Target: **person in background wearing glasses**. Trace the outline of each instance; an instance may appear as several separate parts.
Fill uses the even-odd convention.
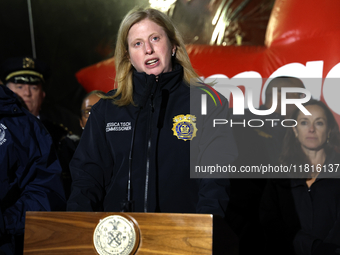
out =
[[[84,129],[88,119],[90,115],[90,113],[92,106],[100,100],[100,99],[99,95],[104,95],[106,94],[102,91],[98,90],[94,90],[94,91],[89,92],[84,98],[82,102],[81,109],[80,125],[82,129]]]
[[[63,170],[62,176],[66,199],[68,199],[70,195],[71,191],[72,180],[69,167],[69,164],[78,145],[80,137],[75,135],[67,135],[59,145],[58,152],[60,162],[62,166]],[[104,95],[105,93],[99,90],[95,90],[87,94],[84,98],[81,107],[81,115],[79,120],[81,128],[84,129],[87,121],[90,115],[91,108],[95,103],[99,101],[100,97],[97,95]]]

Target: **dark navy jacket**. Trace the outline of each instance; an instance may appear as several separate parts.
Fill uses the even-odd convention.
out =
[[[325,176],[331,177],[330,172],[326,173],[324,167],[312,185],[308,188],[305,179],[277,179],[269,180],[263,195],[260,211],[261,221],[265,229],[269,254],[296,254],[301,255],[306,254],[318,255],[329,254],[339,254],[340,250],[340,179],[339,173],[340,155],[334,152],[327,156],[324,166],[333,166],[332,178],[325,178]]]
[[[5,251],[5,254],[17,254],[22,254],[22,246],[26,211],[38,211],[65,210],[65,198],[60,176],[61,172],[61,168],[54,149],[52,145],[52,139],[44,127],[36,117],[29,113],[26,109],[22,108],[20,103],[14,93],[4,86],[0,85],[0,208],[0,251]],[[14,247],[17,249],[14,253]]]
[[[197,136],[190,140],[179,139],[174,130],[176,116],[190,114],[190,88],[183,80],[183,68],[178,65],[176,70],[159,75],[158,82],[154,75],[134,72],[134,105],[119,107],[113,104],[111,100],[101,100],[93,107],[79,145],[70,164],[73,183],[67,210],[76,211],[121,211],[121,203],[126,199],[129,168],[129,158],[133,131],[135,127],[135,138],[133,142],[131,176],[131,194],[134,201],[134,211],[139,212],[205,213],[213,213],[223,216],[229,199],[228,189],[229,185],[228,179],[190,179],[190,150],[201,154],[209,147],[214,155],[208,155],[204,160],[210,164],[218,163],[213,160],[215,155],[219,155],[225,165],[232,162],[238,154],[230,127],[226,126],[216,127],[215,134],[207,131],[205,135],[201,135],[204,130],[197,115]],[[226,99],[222,108],[212,106],[211,110],[220,110],[226,120],[228,113],[228,106]]]

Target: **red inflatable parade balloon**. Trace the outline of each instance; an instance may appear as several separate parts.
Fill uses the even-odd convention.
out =
[[[224,84],[234,85],[242,88],[246,98],[251,90],[254,107],[258,107],[264,100],[264,92],[270,79],[280,76],[290,76],[300,78],[313,98],[323,101],[332,111],[338,123],[340,123],[340,104],[338,100],[340,89],[340,12],[338,0],[329,0],[324,2],[303,0],[276,0],[268,24],[264,46],[221,46],[199,45],[188,45],[187,49],[193,66],[201,76],[205,82],[216,81],[215,89],[231,100],[230,94],[223,89]],[[88,91],[97,89],[108,91],[114,88],[114,80],[115,72],[113,58],[85,68],[76,73],[77,80]]]

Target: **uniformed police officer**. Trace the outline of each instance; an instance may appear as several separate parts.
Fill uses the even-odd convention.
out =
[[[9,58],[2,63],[0,70],[0,78],[4,84],[21,98],[23,105],[35,116],[40,119],[50,134],[54,144],[58,153],[59,159],[63,169],[63,175],[66,197],[68,196],[69,188],[71,184],[68,164],[72,157],[79,139],[79,137],[75,136],[63,124],[59,123],[50,117],[41,113],[41,107],[46,95],[45,91],[46,85],[46,80],[48,79],[50,72],[49,66],[41,60],[29,57],[16,57],[14,58]]]

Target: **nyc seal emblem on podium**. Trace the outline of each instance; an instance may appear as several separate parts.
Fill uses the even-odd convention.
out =
[[[97,252],[101,255],[129,255],[134,250],[136,242],[136,232],[133,225],[129,220],[122,216],[116,215],[111,215],[101,220],[96,227],[93,237],[94,245]]]
[[[188,114],[186,115],[178,115],[173,118],[173,123],[174,121],[173,127],[172,129],[175,136],[179,139],[181,139],[185,141],[190,140],[192,140],[196,135],[197,129],[195,121],[196,121],[196,117],[193,115]]]

